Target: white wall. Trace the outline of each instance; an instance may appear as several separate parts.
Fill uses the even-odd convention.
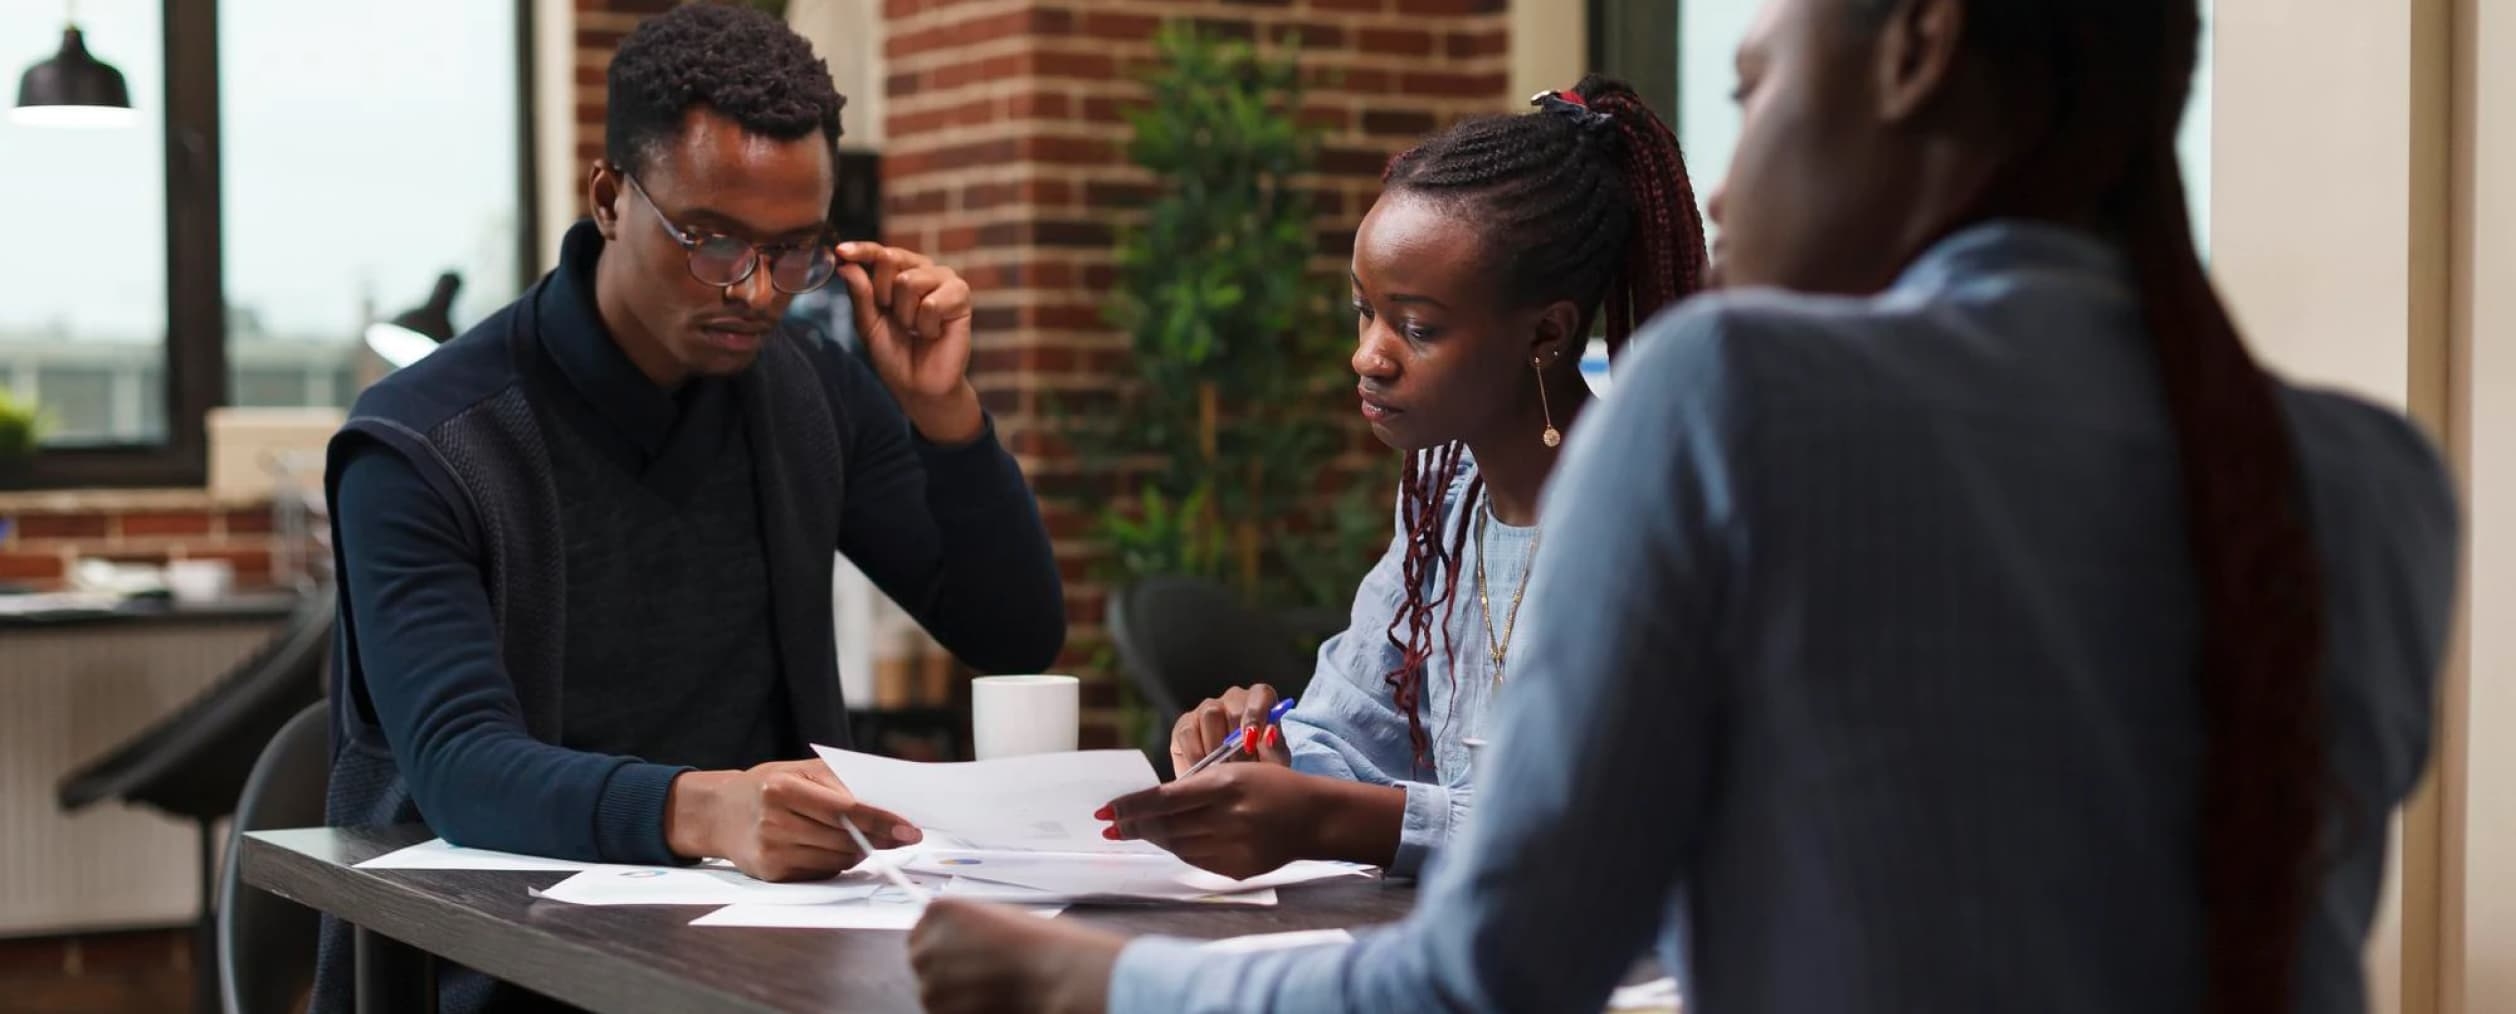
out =
[[[2251,338],[2273,364],[2302,379],[2339,385],[2408,410],[2437,436],[2465,485],[2466,587],[2455,650],[2442,677],[2436,759],[2430,782],[2399,822],[2392,912],[2369,952],[2373,1009],[2414,1013],[2506,1010],[2516,999],[2516,763],[2516,742],[2493,734],[2516,723],[2516,692],[2505,676],[2516,663],[2516,634],[2506,622],[2516,601],[2516,551],[2509,537],[2516,483],[2516,289],[2516,94],[2516,12],[2500,0],[2220,0],[2214,267]]]
[[[2219,198],[2213,210],[2214,273],[2248,340],[2273,368],[2301,380],[2339,386],[2403,409],[2412,405],[2412,166],[2411,137],[2413,19],[2408,4],[2371,4],[2358,0],[2219,0],[2214,161]],[[2372,1008],[2382,1012],[2402,1011],[2401,881],[2403,836],[2397,830],[2386,903],[2368,951]]]
[[[542,271],[555,267],[564,233],[577,219],[578,198],[587,167],[576,162],[575,72],[576,64],[574,7],[571,0],[532,0],[535,72],[533,106],[537,183],[536,200]]]
[[[1510,50],[1510,97],[1518,99],[1549,90],[1570,87],[1588,71],[1588,31],[1585,8],[1576,0],[1511,0],[1508,28]]]
[[[2214,155],[2219,199],[2213,212],[2214,272],[2250,341],[2277,366],[2306,378],[2335,383],[2396,406],[2406,405],[2409,389],[2410,221],[2410,4],[2347,0],[2219,0]]]

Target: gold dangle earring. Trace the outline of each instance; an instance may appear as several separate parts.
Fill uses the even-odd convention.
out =
[[[1553,448],[1560,446],[1562,435],[1551,419],[1551,410],[1545,390],[1545,381],[1543,373],[1544,361],[1543,357],[1533,357],[1532,364],[1536,378],[1546,425],[1542,435],[1542,441],[1546,447]]]

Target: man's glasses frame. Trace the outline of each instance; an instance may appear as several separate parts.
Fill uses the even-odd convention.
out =
[[[705,284],[726,288],[743,283],[765,262],[771,266],[767,276],[773,289],[792,295],[813,291],[827,284],[837,271],[832,232],[826,230],[812,241],[802,243],[758,244],[741,238],[703,230],[686,229],[673,222],[633,176],[617,166],[612,168],[647,206],[666,235],[685,250],[691,276]]]

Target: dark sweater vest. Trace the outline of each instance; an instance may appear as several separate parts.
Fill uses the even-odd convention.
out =
[[[519,299],[419,363],[387,377],[364,393],[329,450],[328,476],[336,479],[350,451],[368,444],[402,455],[458,513],[486,579],[504,665],[513,683],[528,733],[545,742],[565,745],[566,656],[572,615],[593,615],[569,597],[566,518],[545,430],[528,383],[542,354],[533,309],[552,282],[547,276]],[[780,329],[764,346],[759,363],[735,379],[743,436],[748,440],[776,664],[789,708],[791,742],[850,745],[835,660],[831,590],[844,466],[830,350],[808,347],[811,338]],[[335,827],[423,823],[375,719],[358,662],[357,619],[345,605],[337,625],[331,697],[333,740],[326,822]],[[349,927],[326,916],[321,936],[314,1011],[348,1010],[351,1000]],[[448,968],[440,975],[440,1010],[452,1014],[477,1011],[491,994],[488,979],[466,970]]]
[[[567,602],[579,614],[604,620],[567,626],[563,703],[566,748],[707,770],[734,770],[808,754],[790,740],[789,712],[774,653],[765,558],[755,502],[749,441],[739,425],[708,426],[687,412],[675,442],[704,442],[710,465],[695,485],[661,490],[631,474],[596,448],[565,415],[544,416],[566,536]]]

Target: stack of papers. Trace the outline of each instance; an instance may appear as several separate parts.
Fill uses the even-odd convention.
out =
[[[583,905],[729,905],[746,904],[811,905],[866,900],[888,885],[866,872],[857,870],[825,882],[775,883],[758,880],[731,868],[662,868],[616,867],[581,871],[552,887],[532,893],[540,899]]]
[[[948,763],[917,763],[815,745],[816,753],[858,800],[898,815],[927,833],[941,832],[980,850],[1106,854],[1167,855],[1156,846],[1141,841],[1113,842],[1101,837],[1103,823],[1091,815],[1115,798],[1159,785],[1154,769],[1139,750],[1106,750],[1043,754],[987,761]]]
[[[540,900],[587,906],[642,905],[704,906],[714,910],[691,923],[700,926],[905,930],[913,927],[925,907],[866,864],[825,882],[774,883],[752,879],[721,859],[681,868],[591,863],[465,848],[434,839],[358,864],[358,868],[381,870],[467,870],[571,873],[552,887],[527,891]],[[1023,907],[1043,916],[1055,915],[1068,903],[1269,906],[1279,903],[1275,888],[1336,877],[1368,875],[1370,867],[1304,860],[1257,878],[1237,882],[1192,867],[1168,855],[1134,856],[974,850],[940,835],[933,843],[879,853],[870,863],[890,863],[929,893]]]
[[[48,617],[111,613],[123,603],[125,596],[110,592],[73,591],[45,593],[20,593],[0,595],[0,616]]]
[[[1354,938],[1347,929],[1323,929],[1270,933],[1214,940],[1200,946],[1205,950],[1235,953],[1246,953],[1336,944],[1350,943]]]
[[[1149,764],[1138,751],[1088,751],[969,763],[920,764],[816,746],[822,758],[861,801],[897,814],[927,833],[921,844],[882,852],[839,878],[813,883],[770,883],[751,878],[720,859],[692,866],[658,867],[569,861],[466,848],[435,839],[357,864],[363,869],[565,872],[573,875],[532,894],[539,899],[577,905],[688,905],[714,908],[692,925],[905,930],[915,925],[924,904],[879,875],[873,864],[890,864],[932,894],[1020,905],[1050,916],[1069,903],[1275,905],[1277,888],[1369,873],[1367,865],[1301,860],[1259,877],[1236,881],[1194,867],[1146,842],[1107,842],[1091,814],[1113,798],[1159,784]]]
[[[730,904],[692,921],[693,926],[813,929],[912,930],[924,913],[925,902],[878,877],[883,882],[873,885],[864,897],[840,903],[789,904],[770,901]],[[1064,905],[1038,903],[1026,897],[988,899],[1013,904],[1044,918],[1062,912]],[[950,878],[911,875],[907,878],[930,894],[955,894]]]
[[[1196,868],[1166,853],[1146,856],[1000,851],[937,848],[925,850],[908,861],[908,870],[1029,890],[1041,896],[1038,900],[1109,903],[1159,903],[1168,902],[1274,904],[1273,888],[1341,877],[1367,875],[1369,867],[1345,863],[1300,860],[1260,876],[1238,881]]]
[[[1043,903],[1172,903],[1275,904],[1274,888],[1329,878],[1366,874],[1368,867],[1345,863],[1297,862],[1263,876],[1237,881],[1198,869],[1147,842],[1104,840],[1095,812],[1115,798],[1160,784],[1143,753],[1132,750],[1083,751],[964,763],[918,763],[816,746],[816,752],[859,800],[894,813],[930,833],[929,842],[906,858],[904,868],[928,876],[953,878],[947,893]]]

